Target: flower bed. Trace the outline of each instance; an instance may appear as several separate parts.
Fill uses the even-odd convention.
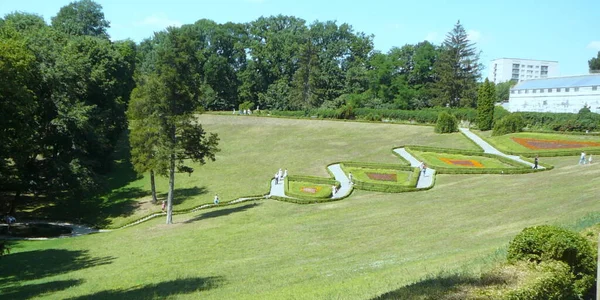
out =
[[[596,147],[600,147],[600,143],[594,142],[577,141],[561,140],[547,140],[527,138],[511,137],[513,141],[523,146],[533,150],[548,149],[570,149],[575,148]]]

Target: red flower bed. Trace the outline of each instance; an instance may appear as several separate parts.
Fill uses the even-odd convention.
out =
[[[521,145],[529,149],[533,150],[556,149],[567,149],[589,147],[600,147],[600,143],[594,142],[573,141],[559,140],[543,140],[527,138],[522,138],[512,137],[511,139]]]
[[[395,182],[397,181],[397,177],[396,174],[392,174],[376,173],[366,173],[366,174],[369,178],[373,180],[386,181],[391,181]]]

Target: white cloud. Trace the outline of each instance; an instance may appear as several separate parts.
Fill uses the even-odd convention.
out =
[[[151,27],[156,28],[160,28],[162,29],[167,27],[172,26],[178,27],[182,25],[182,22],[176,20],[172,20],[168,18],[165,14],[155,14],[150,16],[149,16],[140,21],[136,22],[135,25],[140,26]]]
[[[467,31],[467,33],[468,37],[471,42],[476,42],[480,40],[482,35],[481,32],[480,32],[476,30],[471,30],[473,29]]]
[[[587,46],[588,49],[597,50],[595,51],[600,51],[600,41],[591,41]]]

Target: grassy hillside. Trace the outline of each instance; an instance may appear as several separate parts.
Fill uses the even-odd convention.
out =
[[[556,165],[553,171],[521,175],[438,175],[434,189],[423,192],[388,194],[357,191],[345,200],[327,204],[301,205],[265,200],[175,216],[176,225],[163,225],[164,219],[156,219],[128,229],[69,239],[19,243],[13,246],[13,253],[0,259],[0,294],[15,298],[39,297],[54,299],[154,298],[205,299],[294,299],[319,298],[368,299],[426,279],[441,272],[474,271],[484,268],[507,244],[509,240],[526,226],[542,224],[573,224],[581,219],[600,221],[600,164],[578,166],[572,157],[544,158],[543,162]],[[326,176],[325,165],[338,160],[368,161],[392,163],[397,161],[390,148],[404,144],[416,144],[473,149],[472,144],[460,135],[434,135],[432,127],[214,116],[202,116],[208,130],[221,134],[223,150],[216,161],[201,168],[195,183],[209,191],[218,191],[225,199],[264,191],[269,177],[280,167],[286,167],[294,174]],[[193,195],[184,202],[209,202],[212,195]],[[265,186],[258,188],[255,183],[265,181]]]
[[[217,153],[216,162],[210,162],[203,166],[193,165],[196,171],[191,174],[177,174],[176,179],[176,209],[190,208],[205,203],[211,203],[215,193],[219,193],[222,202],[250,195],[263,195],[269,192],[269,182],[278,168],[287,168],[291,175],[308,175],[329,177],[325,166],[332,163],[347,160],[371,162],[400,163],[400,159],[392,153],[392,147],[408,144],[451,147],[465,149],[477,149],[475,145],[460,134],[440,135],[433,133],[432,127],[386,124],[377,124],[329,121],[296,120],[239,116],[202,115],[199,120],[209,132],[219,133],[221,152]],[[112,226],[118,226],[154,211],[160,211],[160,205],[150,205],[150,181],[148,175],[136,180],[121,183],[122,187],[114,190],[106,202],[106,206],[126,207],[122,213],[111,214]],[[166,178],[157,178],[157,190],[165,196],[168,189],[168,182]]]

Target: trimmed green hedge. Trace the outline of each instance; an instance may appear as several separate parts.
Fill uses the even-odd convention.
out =
[[[345,161],[347,162],[343,162],[339,163],[343,166],[361,168],[382,169],[387,169],[405,171],[412,171],[413,167],[406,165],[393,164],[377,163],[369,163],[361,162]]]
[[[579,299],[573,284],[573,276],[570,272],[569,266],[562,262],[553,261],[551,262],[544,262],[538,265],[529,265],[536,277],[530,282],[528,282],[514,290],[509,291],[501,298],[508,300],[546,300]]]

